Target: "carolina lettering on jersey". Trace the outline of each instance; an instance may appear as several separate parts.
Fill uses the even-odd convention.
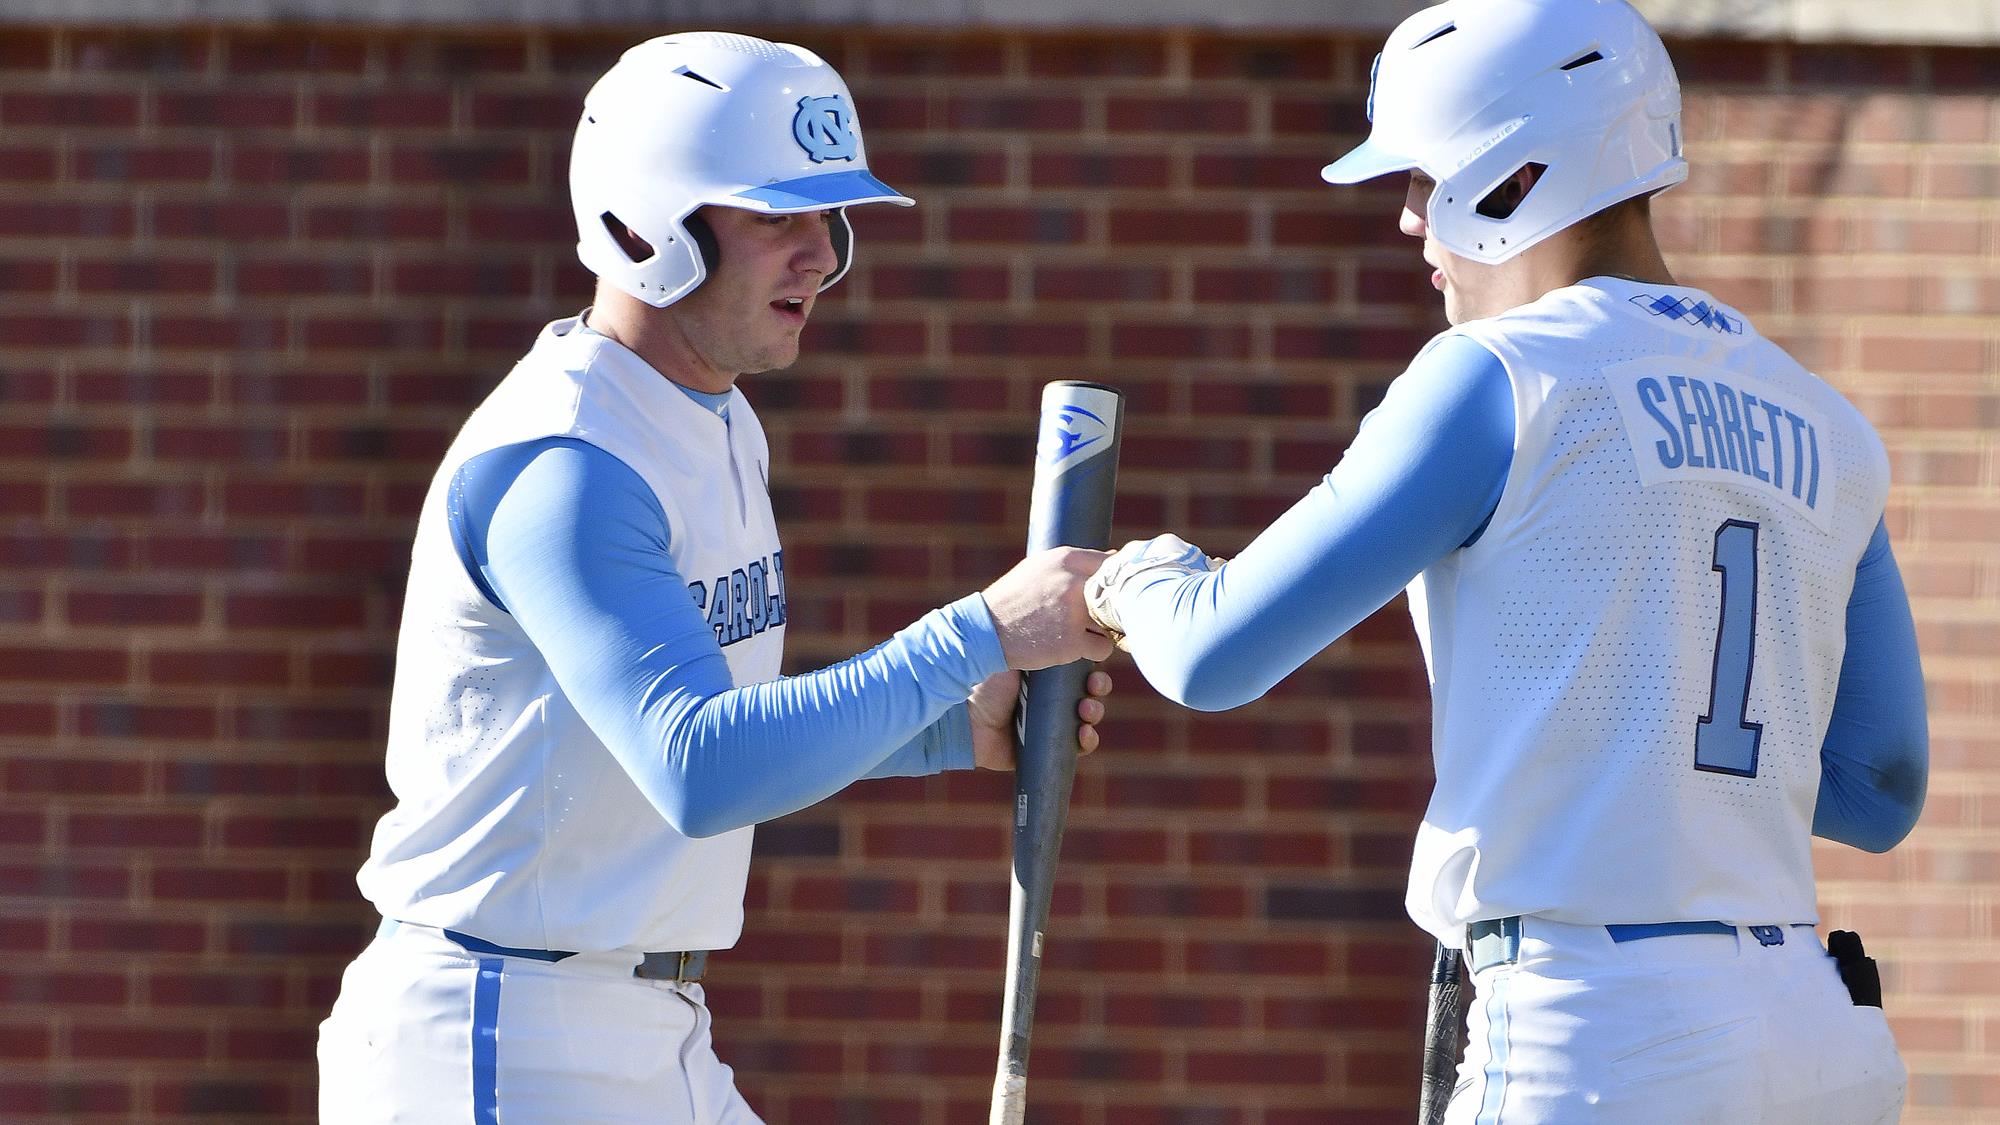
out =
[[[1766,490],[1822,528],[1830,527],[1827,499],[1821,492],[1822,467],[1829,452],[1821,449],[1821,436],[1833,432],[1815,410],[1756,379],[1680,359],[1651,358],[1611,366],[1604,371],[1622,415],[1643,485],[1651,486],[1673,480],[1700,479],[1729,481]]]
[[[757,559],[716,578],[712,587],[700,581],[690,582],[688,588],[695,604],[705,609],[710,626],[714,629],[719,644],[726,647],[785,623],[787,615],[782,566],[782,551],[775,551],[766,559]]]

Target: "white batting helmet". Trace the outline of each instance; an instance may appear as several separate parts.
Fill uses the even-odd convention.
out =
[[[1682,182],[1689,172],[1681,151],[1679,86],[1671,62],[1654,29],[1624,0],[1451,0],[1415,13],[1393,30],[1375,63],[1368,108],[1372,129],[1365,142],[1322,170],[1331,183],[1349,183],[1416,168],[1437,182],[1426,219],[1436,239],[1460,256],[1487,263],[1502,262],[1561,229],[1618,202]],[[1496,186],[1529,163],[1546,167],[1537,183],[1512,212],[1500,218],[1480,213],[1480,204]]]
[[[656,38],[631,47],[587,94],[570,158],[571,197],[579,232],[578,257],[596,276],[656,308],[668,306],[701,284],[713,266],[713,239],[693,213],[705,204],[782,214],[834,209],[833,240],[839,264],[820,285],[828,288],[844,274],[852,256],[852,235],[843,208],[867,202],[914,203],[870,174],[858,121],[845,83],[833,68],[804,48],[731,33],[695,31]],[[653,247],[652,256],[636,261],[619,240],[627,226]]]

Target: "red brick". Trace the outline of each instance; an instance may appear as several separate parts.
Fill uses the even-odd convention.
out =
[[[1803,86],[1829,85],[1847,94],[1866,88],[1908,86],[1914,72],[1915,51],[1875,46],[1816,45],[1794,45],[1785,53],[1786,73],[1792,83]]]
[[[1118,209],[1110,215],[1109,236],[1113,244],[1126,245],[1158,244],[1187,245],[1239,245],[1248,241],[1248,216],[1239,211],[1206,211],[1151,209]]]
[[[233,74],[285,74],[300,72],[316,76],[362,73],[367,65],[368,41],[353,32],[289,24],[281,32],[258,28],[230,29],[225,42],[227,70]]]
[[[525,184],[528,180],[530,157],[525,143],[470,143],[454,142],[401,146],[391,149],[388,156],[389,177],[393,182],[405,184],[442,184],[484,188]]]
[[[1086,354],[1088,339],[1087,329],[1081,324],[1054,322],[1002,323],[969,323],[961,321],[951,325],[950,347],[953,354],[1053,358],[1080,358]]]
[[[821,464],[831,466],[900,465],[922,466],[927,460],[927,441],[922,434],[897,434],[887,435],[871,432],[828,433],[824,432],[805,432],[793,434],[785,449],[788,456],[795,465]]]
[[[44,238],[49,237],[104,238],[125,238],[133,231],[132,206],[126,203],[80,203],[43,199],[0,201],[0,237]]]
[[[41,464],[61,460],[102,462],[124,460],[132,449],[132,434],[128,429],[89,428],[58,420],[38,427],[0,426],[0,460],[23,460]]]
[[[294,95],[287,91],[265,91],[230,88],[219,90],[161,92],[155,100],[155,119],[160,126],[215,128],[233,130],[290,129],[299,114]]]
[[[525,260],[511,261],[483,257],[477,260],[449,261],[432,257],[396,262],[391,273],[391,286],[396,293],[414,296],[444,295],[487,298],[528,297],[533,294],[533,273],[531,263]]]
[[[1172,279],[1166,268],[1154,266],[1075,265],[1037,264],[1034,276],[1034,293],[1037,300],[1133,301],[1164,301],[1171,295]]]
[[[0,896],[40,898],[58,900],[122,900],[131,893],[131,873],[124,868],[43,864],[33,865],[0,865]]]
[[[967,39],[945,36],[918,36],[903,38],[892,32],[881,36],[870,35],[865,47],[866,71],[872,77],[921,76],[955,78],[997,77],[1004,73],[1007,53],[999,42],[988,39]]]
[[[370,155],[366,147],[351,145],[260,143],[237,141],[231,146],[226,165],[228,176],[237,185],[361,184],[370,177]]]
[[[1004,153],[992,150],[930,147],[919,149],[903,149],[871,141],[868,153],[871,172],[900,190],[909,191],[919,187],[1000,187],[1007,181],[1007,161]]]
[[[1083,119],[1083,103],[1079,97],[1063,95],[1042,96],[1014,93],[990,96],[964,94],[949,96],[945,109],[945,124],[952,129],[984,129],[1038,131],[1074,131],[1081,127]],[[0,113],[4,113],[5,103],[0,100]]]
[[[219,651],[174,651],[154,652],[148,655],[145,663],[148,679],[157,684],[184,686],[283,686],[289,679],[287,656],[282,650],[233,648]]]
[[[164,199],[152,204],[152,227],[156,236],[165,239],[225,240],[234,243],[251,244],[282,239],[289,234],[291,221],[286,204],[237,199],[227,200],[186,200]]]
[[[312,816],[299,813],[281,815],[242,815],[229,817],[222,825],[222,839],[225,846],[235,849],[258,849],[281,848],[291,851],[313,848],[335,848],[351,852],[362,844],[366,831],[361,820],[351,816]]]
[[[133,128],[139,123],[139,102],[137,94],[82,91],[45,92],[16,90],[0,94],[0,124],[10,127]]]
[[[82,293],[169,294],[209,294],[215,289],[217,269],[214,261],[206,259],[171,258],[149,255],[116,259],[86,259],[76,264],[76,285]]]
[[[1195,1084],[1252,1084],[1264,1087],[1279,1087],[1320,1084],[1327,1079],[1327,1065],[1324,1057],[1318,1053],[1278,1050],[1256,1052],[1242,1051],[1198,1051],[1190,1051],[1185,1063],[1188,1081]]]
[[[10,144],[0,145],[0,183],[40,183],[55,180],[58,166],[58,153],[53,147]]]
[[[343,241],[389,239],[441,239],[445,230],[445,210],[442,204],[406,202],[374,204],[329,204],[309,206],[304,215],[303,226],[305,238]],[[523,228],[517,228],[509,234],[517,238]]]
[[[1165,359],[1246,359],[1251,355],[1252,342],[1249,328],[1245,325],[1182,321],[1173,323],[1147,323],[1125,322],[1114,324],[1111,329],[1111,351],[1116,358]]]
[[[226,391],[229,401],[240,406],[354,406],[364,404],[368,397],[369,379],[360,372],[289,372],[270,376],[243,374],[229,380]]]
[[[1030,41],[1027,57],[1027,70],[1031,76],[1048,79],[1158,77],[1163,73],[1166,59],[1164,45],[1138,39],[1115,39],[1099,36],[1083,41],[1056,39]]]
[[[863,960],[872,967],[928,972],[955,969],[977,970],[1001,963],[1005,953],[1005,936],[998,934],[982,937],[908,932],[904,933],[872,935],[864,945]]]
[[[364,741],[379,740],[382,734],[375,714],[361,707],[289,705],[241,707],[235,714],[234,720],[238,733],[246,738],[269,741]]]
[[[862,320],[825,320],[823,314],[812,319],[805,332],[805,350],[813,355],[852,354],[887,357],[922,355],[925,347],[925,326],[920,322],[898,320],[880,316]]]
[[[49,260],[26,260],[26,262],[0,262],[0,291],[9,294],[37,294],[41,296],[53,296],[56,291],[56,263]]]
[[[1246,38],[1233,35],[1196,41],[1191,52],[1191,73],[1199,79],[1240,78],[1263,82],[1286,81],[1326,81],[1333,77],[1335,46],[1323,40],[1292,38]]]
[[[224,619],[231,629],[351,629],[363,627],[367,623],[366,602],[359,595],[342,595],[321,591],[312,593],[230,594],[224,602]]]
[[[1358,95],[1353,97],[1311,97],[1301,98],[1273,97],[1271,113],[1271,129],[1277,135],[1297,134],[1325,139],[1327,162],[1347,147],[1359,142],[1369,131],[1364,99]]]
[[[153,1023],[146,1027],[79,1024],[69,1030],[70,1052],[79,1059],[132,1060],[198,1060],[206,1054],[206,1037],[199,1028],[172,1028]]]
[[[441,128],[449,125],[451,98],[446,91],[415,88],[399,88],[347,93],[321,93],[313,95],[307,103],[312,122],[322,127],[406,129]]]
[[[1274,304],[1289,303],[1324,303],[1333,299],[1334,277],[1331,271],[1321,267],[1296,267],[1264,266],[1257,268],[1228,268],[1196,269],[1194,281],[1194,296],[1197,301],[1221,303],[1253,302]]]
[[[79,402],[89,404],[116,403],[178,405],[199,405],[208,402],[212,396],[213,377],[202,373],[151,370],[125,371],[81,370],[74,377],[75,396]]]
[[[966,861],[1000,857],[1008,846],[1002,826],[976,827],[961,825],[908,825],[874,824],[865,828],[862,845],[865,854],[872,859],[934,857],[942,854]]]
[[[1029,175],[1031,184],[1038,188],[1107,188],[1126,190],[1153,188],[1164,189],[1169,186],[1172,174],[1171,162],[1165,154],[1091,151],[1060,153],[1038,152],[1031,158]]]
[[[954,412],[993,412],[1009,407],[1008,385],[1005,379],[982,377],[963,372],[936,375],[920,373],[890,375],[879,371],[869,377],[867,388],[869,406],[872,410],[933,412],[948,410]],[[839,405],[838,386],[829,384],[824,399],[794,402],[797,407],[834,407]],[[759,386],[751,392],[753,402],[762,405],[765,401],[765,382],[768,376],[758,376]]]
[[[387,71],[393,75],[498,76],[523,71],[528,57],[528,46],[520,37],[502,32],[490,35],[475,33],[468,34],[400,36],[391,38],[384,53]]]
[[[27,315],[0,315],[0,345],[80,348],[85,347],[120,348],[127,346],[130,340],[130,320],[122,315],[86,315],[50,312]]]
[[[867,515],[873,520],[896,523],[925,523],[948,519],[967,520],[996,520],[1005,507],[1006,497],[998,491],[983,489],[929,489],[884,487],[870,490],[866,502]]]
[[[215,715],[211,709],[195,706],[151,705],[116,702],[90,702],[77,707],[77,725],[79,733],[89,738],[193,741],[214,738],[216,731]]]
[[[199,515],[203,509],[203,489],[199,483],[166,481],[155,483],[136,483],[104,482],[70,484],[62,490],[63,505],[70,515],[82,517],[136,516],[185,517]]]
[[[966,301],[997,301],[1007,299],[1011,293],[1008,267],[999,266],[924,264],[870,266],[868,274],[870,292],[875,298],[885,300],[908,299]]]
[[[1016,208],[990,207],[961,207],[951,210],[946,233],[953,242],[984,243],[993,242],[1068,245],[1082,240],[1086,227],[1086,216],[1079,210],[1054,207]]]
[[[1323,182],[1319,174],[1326,160],[1319,154],[1303,155],[1246,156],[1236,155],[1225,157],[1199,156],[1195,158],[1192,177],[1194,187],[1238,192],[1249,189],[1282,192],[1313,190]]]
[[[273,569],[283,563],[285,556],[284,541],[267,536],[243,535],[148,535],[139,544],[142,565],[151,571],[210,570],[260,571]]]
[[[0,679],[9,682],[121,683],[128,677],[128,657],[124,652],[114,649],[80,649],[41,647],[8,647],[0,650]]]
[[[1248,98],[1217,94],[1170,96],[1152,94],[1144,96],[1112,96],[1106,99],[1106,122],[1109,129],[1120,136],[1164,133],[1179,136],[1194,134],[1220,134],[1241,135],[1250,128],[1250,111]]]
[[[469,118],[473,129],[529,130],[536,129],[569,131],[577,128],[583,101],[579,94],[567,91],[511,90],[473,90],[469,102]],[[871,144],[868,154],[872,170],[879,171],[875,166],[878,155]]]
[[[203,596],[199,593],[187,591],[81,590],[71,591],[65,601],[65,616],[72,624],[83,625],[154,626],[186,626],[198,623],[202,615]]]
[[[0,71],[40,71],[52,69],[54,56],[53,45],[49,32],[29,26],[17,26],[10,29],[8,35],[0,40]]]
[[[362,536],[315,536],[303,540],[298,552],[299,564],[304,571],[330,573],[372,573],[399,574],[408,570],[412,543],[407,535],[366,537]]]
[[[33,1025],[11,1024],[0,1026],[0,1058],[11,1060],[23,1060],[44,1059],[50,1055],[51,1035],[47,1027]],[[76,1029],[71,1030],[73,1044]]]

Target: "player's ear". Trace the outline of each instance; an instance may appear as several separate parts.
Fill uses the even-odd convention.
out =
[[[1481,200],[1476,209],[1480,215],[1497,220],[1503,220],[1511,216],[1546,171],[1546,164],[1528,163],[1517,169],[1491,191]]]

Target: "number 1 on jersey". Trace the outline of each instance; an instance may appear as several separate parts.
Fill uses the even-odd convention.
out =
[[[1749,777],[1756,776],[1762,724],[1747,721],[1747,697],[1754,655],[1757,588],[1757,541],[1759,524],[1730,519],[1719,526],[1715,534],[1712,570],[1722,573],[1721,603],[1708,712],[1698,720],[1694,766],[1699,770]]]

